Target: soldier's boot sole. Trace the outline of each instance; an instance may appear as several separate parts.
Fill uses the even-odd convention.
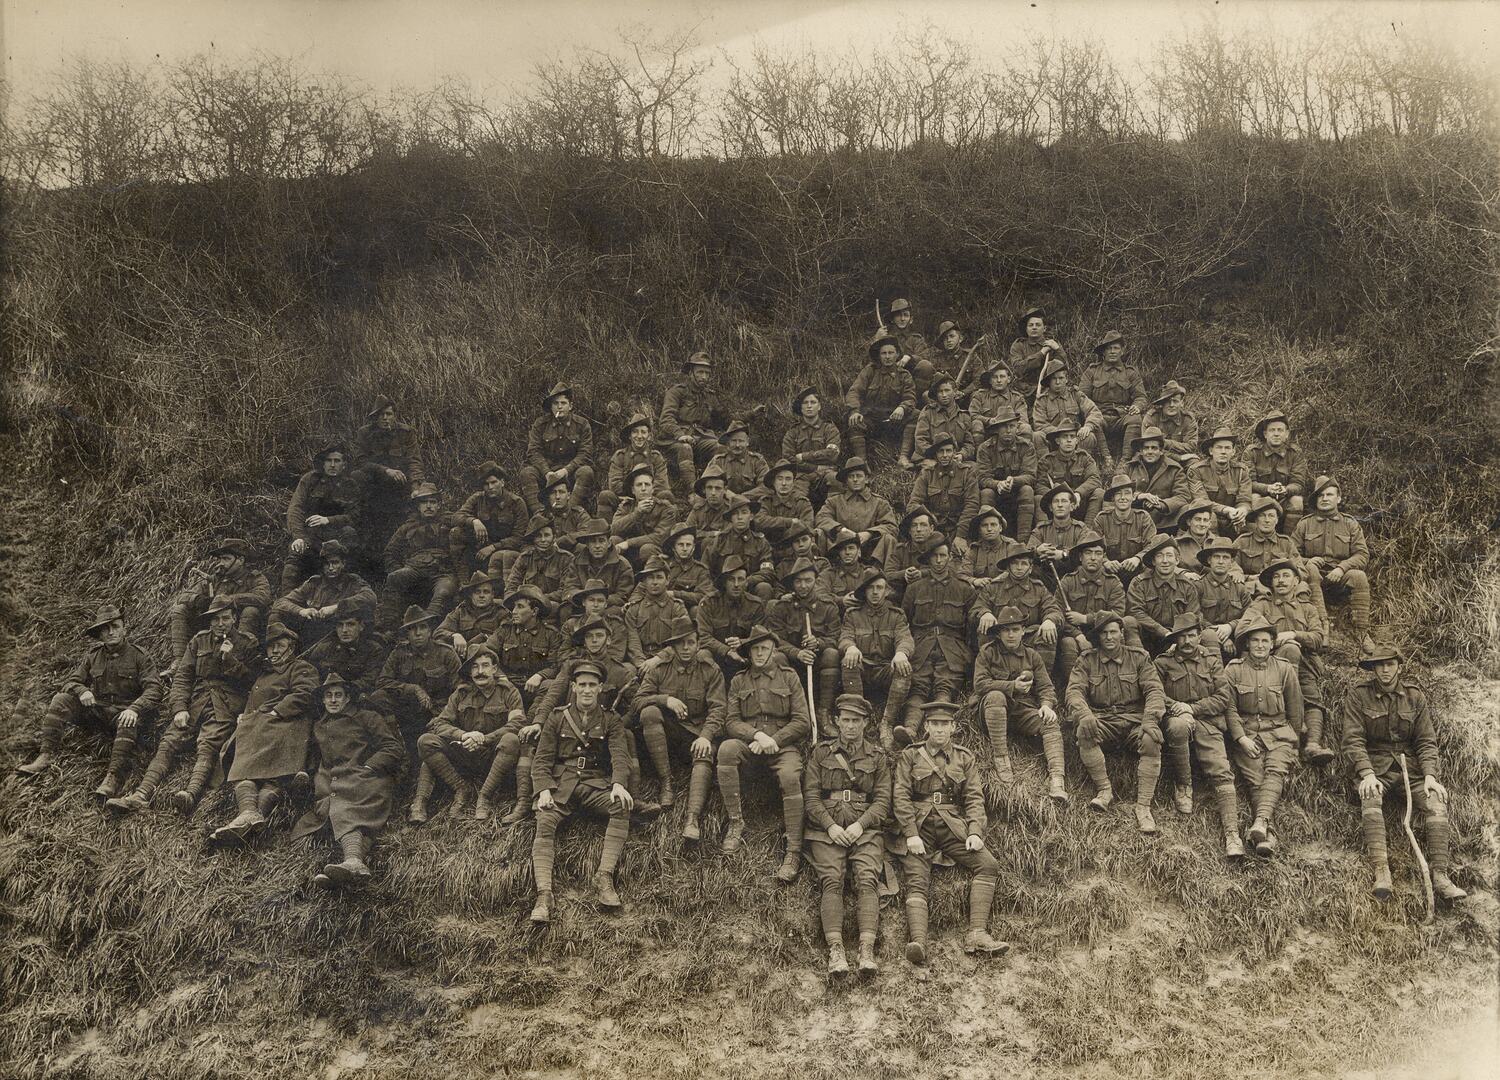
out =
[[[323,872],[335,885],[345,885],[358,883],[368,880],[371,875],[369,868],[362,860],[346,860],[338,863],[331,863],[325,866]]]
[[[1241,838],[1236,831],[1229,831],[1224,834],[1226,858],[1238,860],[1245,857],[1245,849]]]
[[[102,803],[106,802],[119,794],[120,781],[115,774],[111,773],[106,775],[92,793],[95,798]]]
[[[1266,841],[1269,829],[1268,824],[1264,819],[1257,818],[1252,824],[1245,837],[1245,841],[1253,849],[1257,849]]]
[[[796,880],[800,873],[800,854],[796,852],[788,852],[785,856],[775,875],[776,880],[784,884],[788,884]]]
[[[892,738],[894,746],[898,749],[904,748],[910,745],[913,741],[913,737],[910,730],[903,724],[892,727]]]
[[[1098,813],[1104,813],[1108,811],[1114,800],[1112,791],[1101,791],[1094,796],[1088,803],[1088,808],[1092,811]]]
[[[859,949],[857,965],[860,975],[866,977],[878,974],[879,966],[874,954],[874,944],[862,944]]]
[[[1372,891],[1374,898],[1380,901],[1388,901],[1393,894],[1393,886],[1391,873],[1388,865],[1380,867],[1376,867],[1374,873],[1374,880]]]
[[[413,801],[408,812],[407,819],[408,823],[417,826],[426,824],[430,819],[430,813],[425,801]]]
[[[963,949],[966,955],[1000,956],[1006,954],[1010,947],[1009,943],[993,938],[987,931],[970,931],[965,938]]]
[[[501,819],[500,824],[507,827],[514,826],[521,823],[529,816],[530,808],[524,803],[519,801]]]
[[[904,955],[908,962],[915,966],[925,966],[927,959],[927,951],[925,943],[911,941],[905,946]]]
[[[214,831],[210,837],[210,844],[216,846],[227,846],[243,844],[266,824],[266,819],[257,811],[248,811],[240,814],[228,824]]]
[[[1279,846],[1278,842],[1275,836],[1268,831],[1265,837],[1254,845],[1255,854],[1264,858],[1270,858],[1275,854]]]
[[[474,820],[481,821],[490,819],[493,815],[493,810],[486,795],[482,794],[476,799],[473,810],[473,816]]]
[[[40,752],[31,762],[15,767],[15,774],[29,778],[42,774],[52,763],[53,757],[50,752]]]
[[[1435,895],[1440,899],[1451,902],[1464,899],[1468,896],[1467,892],[1455,884],[1445,871],[1433,871],[1432,876],[1432,882]]]
[[[115,814],[125,814],[143,811],[149,808],[149,800],[139,792],[133,792],[126,795],[110,799],[104,804],[106,809]]]
[[[317,886],[324,889],[332,889],[336,887],[336,882],[324,871],[320,871],[313,877],[313,883]]]
[[[1334,751],[1316,743],[1309,743],[1302,751],[1303,758],[1311,766],[1323,766],[1333,761],[1336,755]]]
[[[192,792],[185,790],[179,790],[173,794],[170,801],[173,808],[178,814],[185,818],[191,817],[195,810],[198,801]]]

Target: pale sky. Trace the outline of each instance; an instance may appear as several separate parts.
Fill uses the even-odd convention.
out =
[[[580,0],[3,0],[3,46],[8,82],[23,97],[70,55],[148,63],[155,58],[171,61],[204,52],[236,59],[261,51],[296,56],[312,71],[342,74],[376,87],[428,86],[444,76],[459,75],[499,96],[525,85],[536,62],[569,55],[575,48],[610,48],[626,25],[671,30],[695,28],[703,57],[713,61],[715,77],[728,70],[728,60],[743,60],[758,40],[774,47],[840,52],[888,42],[896,26],[929,24],[973,47],[979,63],[1016,48],[1033,34],[1098,39],[1125,68],[1148,60],[1159,41],[1212,19],[1231,32],[1267,28],[1294,36],[1326,32],[1332,21],[1353,19],[1381,32],[1429,34],[1491,58],[1500,28],[1500,3],[1475,0],[939,0],[653,0],[646,2]]]

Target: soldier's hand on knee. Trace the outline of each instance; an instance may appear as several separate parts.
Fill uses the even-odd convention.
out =
[[[1358,793],[1362,799],[1371,800],[1379,798],[1383,795],[1384,786],[1373,772],[1359,779],[1358,788]]]
[[[1342,568],[1336,566],[1326,574],[1326,579],[1329,583],[1336,584],[1342,580],[1344,576],[1344,572]]]
[[[835,823],[830,826],[826,831],[830,841],[841,846],[848,847],[850,842],[847,838],[847,833],[843,827]]]
[[[127,730],[132,729],[137,725],[139,718],[138,713],[132,708],[127,707],[120,712],[116,719],[117,728]]]
[[[1058,716],[1055,710],[1045,704],[1039,707],[1038,712],[1043,722],[1050,725],[1058,722]]]
[[[460,742],[464,749],[471,752],[476,752],[484,746],[485,739],[483,734],[477,731],[467,731],[460,737]]]
[[[93,707],[96,703],[96,698],[90,690],[84,689],[78,696],[78,700],[81,705],[85,707]]]
[[[180,710],[174,714],[173,723],[176,728],[185,730],[190,725],[190,713],[186,710]]]
[[[1424,780],[1424,790],[1428,796],[1440,800],[1447,800],[1447,790],[1434,776],[1427,776]]]
[[[755,734],[753,743],[751,747],[752,752],[764,754],[774,754],[779,752],[779,746],[775,739],[764,732],[757,731]]]
[[[1260,748],[1256,740],[1250,736],[1247,735],[1239,737],[1237,744],[1242,752],[1250,758],[1255,759],[1260,756]]]
[[[965,844],[966,850],[971,852],[978,851],[984,848],[985,844],[982,836],[977,834],[971,834],[966,839]]]
[[[308,516],[305,521],[307,526],[315,528],[325,526],[329,524],[329,518],[323,515],[315,514]]]
[[[851,645],[845,652],[842,659],[842,666],[847,670],[857,670],[862,660],[862,654],[856,645]]]
[[[674,713],[680,721],[688,716],[688,708],[682,700],[674,696],[668,696],[666,703],[666,707]]]
[[[906,844],[908,853],[917,856],[926,856],[926,851],[925,844],[919,836],[917,837],[908,837]]]
[[[859,840],[864,833],[863,827],[858,820],[843,828],[844,835],[847,839],[848,844],[851,846]]]
[[[894,654],[892,661],[892,668],[895,674],[903,678],[910,678],[912,671],[911,663],[905,653],[898,652]]]
[[[307,544],[305,540],[299,538],[291,541],[290,548],[291,553],[296,554],[302,554],[307,548]]]
[[[551,790],[547,789],[540,792],[537,796],[536,809],[541,810],[550,809],[554,807],[555,803]]]
[[[531,723],[522,727],[519,732],[520,739],[525,742],[530,742],[536,740],[541,730],[541,723]]]
[[[695,760],[707,761],[713,759],[713,743],[706,738],[700,736],[694,740],[691,746],[691,752]]]
[[[634,804],[634,800],[630,793],[623,785],[617,783],[612,786],[610,796],[610,801],[621,806],[627,811],[633,809]]]

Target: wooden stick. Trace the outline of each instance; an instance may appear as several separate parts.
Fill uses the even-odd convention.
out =
[[[816,746],[819,741],[819,734],[815,700],[813,665],[809,663],[806,668],[808,705],[812,731],[812,745]],[[806,632],[808,637],[812,637],[812,631],[809,612],[804,612]]]
[[[1413,831],[1411,823],[1413,804],[1412,788],[1407,766],[1405,753],[1399,756],[1405,791],[1405,811],[1403,821],[1404,830],[1420,867],[1426,904],[1424,924],[1430,924],[1434,918],[1435,901],[1429,865]]]
[[[955,386],[961,386],[969,364],[976,349],[987,339],[987,335],[981,335],[970,347],[967,352],[955,379]]]

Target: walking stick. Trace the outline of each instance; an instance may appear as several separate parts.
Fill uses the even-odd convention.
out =
[[[981,335],[970,347],[967,352],[959,370],[955,378],[955,384],[961,386],[971,360],[976,349],[987,340],[987,335]]]
[[[881,313],[878,297],[875,302],[875,313],[877,321],[877,331],[883,334],[887,331]]]
[[[815,703],[813,664],[807,664],[806,669],[808,705],[812,731],[812,742],[814,746],[819,742],[818,722]],[[809,612],[804,612],[806,632],[808,637],[812,637],[812,632]]]
[[[1044,349],[1041,355],[1041,364],[1039,368],[1037,383],[1033,397],[1034,401],[1042,391],[1043,376],[1050,356],[1051,349],[1049,347]]]
[[[1412,788],[1407,766],[1405,754],[1399,756],[1406,798],[1403,826],[1420,868],[1426,903],[1424,925],[1432,922],[1435,905],[1435,901],[1428,862],[1417,840],[1411,825],[1413,802]]]

